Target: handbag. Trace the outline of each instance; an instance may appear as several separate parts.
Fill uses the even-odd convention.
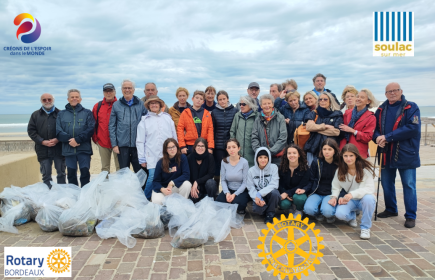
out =
[[[308,140],[310,137],[310,132],[306,130],[306,123],[302,123],[298,128],[296,128],[294,135],[294,143],[303,149],[305,144]],[[318,117],[317,111],[315,110],[313,111],[317,114],[316,115],[314,122],[316,122]]]
[[[276,158],[280,157],[284,154],[285,148],[284,149],[275,155],[272,155],[272,157],[276,157]],[[266,138],[267,145],[269,150],[270,150],[269,142],[268,139],[267,132],[265,127],[263,127],[264,129],[265,134]]]

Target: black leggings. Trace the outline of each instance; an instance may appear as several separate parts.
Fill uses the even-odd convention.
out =
[[[238,204],[238,210],[236,211],[242,211],[246,209],[247,205],[248,202],[252,200],[251,199],[249,195],[247,188],[245,191],[235,197],[231,204]],[[226,195],[223,191],[218,195],[217,200],[219,202],[228,203],[226,199]],[[230,190],[228,191],[232,194],[236,191]]]

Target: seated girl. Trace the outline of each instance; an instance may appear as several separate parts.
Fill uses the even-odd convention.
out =
[[[246,206],[250,199],[246,184],[249,168],[249,164],[247,160],[239,155],[240,149],[241,149],[240,144],[237,139],[233,138],[228,140],[226,143],[226,150],[230,156],[223,159],[221,165],[220,177],[221,179],[222,191],[219,195],[216,201],[227,203],[238,204],[238,208],[237,212],[240,214],[245,214]]]
[[[305,203],[304,212],[309,215],[315,217],[319,221],[323,221],[326,216],[326,218],[328,223],[333,223],[335,220],[335,216],[336,207],[329,204],[330,196],[332,192],[332,181],[339,162],[339,150],[337,142],[331,138],[327,138],[321,145],[319,154],[317,160],[315,157],[310,167],[310,182],[305,188],[308,197]]]
[[[307,199],[306,191],[304,188],[309,184],[310,173],[308,169],[306,156],[303,150],[298,145],[291,144],[286,149],[286,151],[282,157],[279,173],[279,191],[281,194],[281,200],[279,203],[279,207],[284,210],[290,209],[293,202],[296,207],[296,211],[294,214],[294,218],[298,215],[302,216],[305,202]]]
[[[335,174],[332,184],[332,193],[329,203],[332,207],[338,205],[336,211],[336,217],[341,220],[348,222],[350,226],[357,227],[356,214],[357,211],[362,211],[361,224],[361,239],[370,239],[370,229],[372,225],[372,217],[375,210],[376,199],[374,195],[375,188],[374,185],[374,177],[375,177],[373,165],[369,162],[362,158],[357,147],[353,144],[348,143],[344,146],[341,152],[340,160],[338,169]],[[346,191],[344,197],[339,197],[340,191]]]
[[[190,182],[192,186],[190,193],[190,199],[195,203],[199,202],[203,197],[208,196],[214,199],[216,198],[218,191],[218,186],[217,182],[213,179],[215,171],[215,164],[214,160],[213,155],[208,152],[208,147],[207,142],[204,138],[200,137],[195,142],[192,149],[192,153],[187,157],[189,165],[190,173]]]
[[[189,196],[192,185],[189,181],[190,175],[189,166],[186,155],[181,154],[177,141],[172,138],[168,138],[163,145],[163,158],[157,162],[153,181],[152,202],[158,204],[163,204],[164,198],[173,193],[178,193],[186,198]]]

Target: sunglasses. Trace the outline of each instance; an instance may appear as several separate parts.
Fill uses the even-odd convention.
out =
[[[246,106],[248,104],[244,103],[240,103],[240,106]]]
[[[50,98],[46,99],[42,99],[43,102],[50,102],[53,100]]]
[[[329,99],[327,98],[319,98],[319,101],[329,101]]]

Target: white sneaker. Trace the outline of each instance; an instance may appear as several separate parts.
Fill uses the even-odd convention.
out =
[[[358,220],[354,219],[348,222],[349,226],[353,227],[357,227],[358,225],[357,221]]]
[[[363,239],[370,239],[370,229],[361,229],[361,233],[360,238]]]
[[[323,222],[324,220],[324,216],[322,215],[317,215],[319,216],[315,216],[316,220],[319,222]]]
[[[295,210],[293,216],[295,219],[299,214],[300,216],[301,220],[303,216],[303,212],[298,210]]]
[[[326,222],[330,224],[335,222],[336,219],[335,216],[333,216],[331,217],[326,219]]]

